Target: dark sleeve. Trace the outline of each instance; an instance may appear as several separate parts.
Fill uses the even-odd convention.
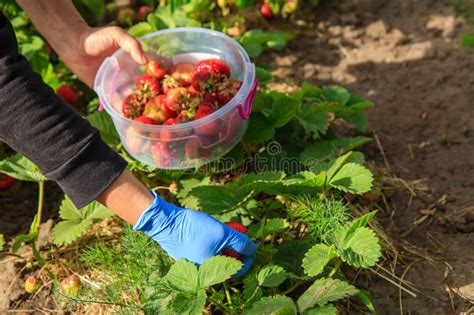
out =
[[[44,83],[39,75],[33,72],[27,60],[18,53],[18,46],[11,24],[0,12],[0,138],[16,150],[24,155],[37,164],[45,176],[56,182],[72,200],[77,207],[81,208],[96,198],[122,173],[126,166],[126,162],[105,143],[101,140],[99,132],[61,100],[48,85]]]

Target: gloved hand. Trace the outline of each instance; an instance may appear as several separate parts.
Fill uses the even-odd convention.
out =
[[[243,262],[243,268],[236,274],[239,276],[244,275],[251,267],[255,258],[256,246],[250,238],[243,234],[236,231],[209,215],[205,213],[189,209],[182,208],[167,202],[152,192],[156,196],[153,204],[146,210],[142,214],[133,227],[134,231],[142,231],[160,244],[160,245],[170,256],[176,260],[183,258],[195,263],[200,264],[205,260],[217,254],[220,254],[223,248],[228,248],[241,254],[240,260]]]

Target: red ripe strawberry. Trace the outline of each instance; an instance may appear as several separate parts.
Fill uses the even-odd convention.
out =
[[[225,222],[226,225],[240,233],[247,234],[247,229],[245,226],[238,222]],[[222,251],[222,252],[224,255],[236,258],[240,258],[241,254],[234,251],[230,249],[226,248],[225,247]]]
[[[202,135],[213,136],[219,134],[220,130],[221,124],[219,120],[213,120],[215,121],[211,121],[204,123],[206,124],[199,125],[195,127],[195,130],[197,134]],[[213,113],[214,109],[211,105],[207,104],[202,104],[202,106],[201,104],[196,112],[195,119],[196,120],[197,120],[205,117]]]
[[[167,73],[166,69],[158,62],[153,60],[147,63],[145,67],[145,72],[146,74],[156,78],[156,79],[160,80],[164,78],[164,77]]]
[[[163,91],[164,94],[166,94],[171,90],[176,88],[181,87],[181,86],[178,80],[173,77],[169,75],[165,75],[162,83]]]
[[[273,13],[270,5],[266,3],[264,3],[261,7],[260,12],[262,16],[266,19],[272,19],[273,17]]]
[[[159,123],[161,123],[168,119],[176,116],[176,112],[172,111],[165,105],[166,101],[166,95],[158,95],[151,99],[147,104],[144,109],[143,115],[152,119]]]
[[[140,93],[149,98],[151,98],[160,93],[160,85],[157,79],[151,75],[145,74],[141,76],[135,81],[135,87],[138,93]]]
[[[5,174],[0,173],[0,189],[7,189],[10,187],[15,183],[16,179]]]
[[[164,129],[160,132],[159,136],[159,140],[164,142],[166,143],[172,141],[175,137],[175,132],[168,130]],[[163,125],[169,126],[171,125],[175,125],[179,123],[179,119],[177,118],[170,118],[165,121],[164,121]],[[153,139],[153,134],[152,137]]]
[[[193,137],[188,140],[185,145],[185,154],[187,159],[190,160],[201,158],[209,157],[212,153],[212,147],[210,147],[211,142],[209,138],[205,137]]]
[[[141,124],[155,125],[156,123],[157,122],[153,119],[145,116],[141,116],[134,119],[133,120],[134,122],[143,123]]]
[[[166,143],[158,141],[153,144],[153,145],[150,150],[152,155],[152,157],[158,166],[160,166],[164,167],[169,165],[171,161],[172,158],[174,158],[173,153],[168,147]]]
[[[178,112],[187,109],[195,108],[199,105],[200,101],[199,97],[193,96],[189,93],[188,89],[183,87],[173,89],[169,90],[166,96],[166,105],[170,110]]]
[[[240,88],[242,84],[242,82],[238,80],[226,79],[218,86],[218,89],[216,95],[221,105],[225,105],[226,104],[236,95]]]
[[[199,96],[199,92],[195,89],[193,85],[191,85],[187,87],[188,91],[191,95],[192,96]]]
[[[199,61],[196,65],[196,69],[195,71],[196,73],[201,72],[210,72],[218,75],[222,75],[228,77],[230,77],[230,68],[228,64],[224,61],[219,59],[213,58],[212,59],[208,59]]]
[[[172,77],[178,80],[182,86],[189,86],[192,82],[195,68],[193,64],[187,63],[177,63],[172,74],[171,73]]]
[[[146,20],[147,16],[152,12],[152,8],[150,6],[142,5],[144,6],[140,6],[137,13],[139,20],[143,21]]]
[[[214,73],[210,72],[196,72],[194,75],[192,83],[193,88],[197,91],[204,94],[210,94],[214,93],[217,89],[217,88],[221,81],[219,76]]]
[[[134,94],[134,93],[127,96],[126,96],[123,102],[122,109],[122,111],[125,117],[132,119],[136,118],[142,115],[147,99],[142,95]]]
[[[77,90],[73,87],[69,85],[63,85],[58,88],[57,93],[58,96],[62,97],[64,101],[68,104],[72,106],[76,105],[77,102],[79,98],[79,94]]]

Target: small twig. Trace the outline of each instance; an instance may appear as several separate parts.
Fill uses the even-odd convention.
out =
[[[390,283],[404,291],[412,296],[416,298],[417,296],[416,294],[404,287],[400,285],[391,279],[380,273],[375,270],[376,269],[371,268],[368,270],[370,270],[376,274],[377,275],[384,279]]]
[[[379,138],[376,132],[374,130],[373,132],[374,138],[381,154],[383,158],[384,162],[385,165],[389,172],[391,172],[391,168],[387,158],[385,154],[385,152],[382,146]]]

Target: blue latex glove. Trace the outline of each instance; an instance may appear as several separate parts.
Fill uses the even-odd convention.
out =
[[[160,245],[173,259],[178,260],[184,258],[197,264],[201,264],[205,260],[217,254],[220,254],[223,248],[228,248],[236,252],[241,253],[240,259],[243,263],[243,268],[236,274],[239,276],[243,275],[249,270],[253,263],[256,251],[256,245],[249,237],[232,229],[226,225],[209,215],[205,213],[189,209],[182,208],[167,202],[152,192],[155,197],[153,204],[146,210],[142,214],[133,227],[134,231],[142,231],[160,244]]]

